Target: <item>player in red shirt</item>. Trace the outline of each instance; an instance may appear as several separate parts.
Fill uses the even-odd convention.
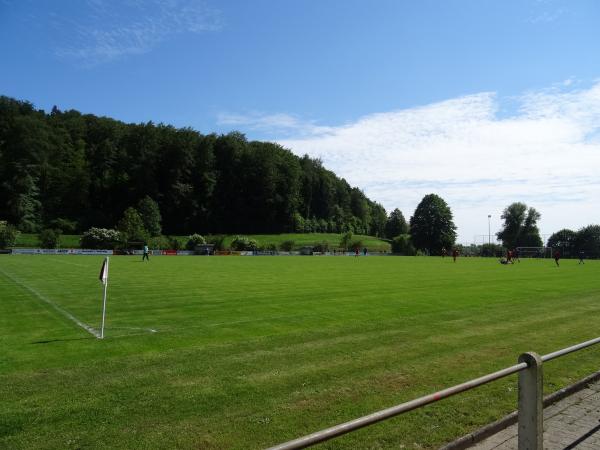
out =
[[[452,254],[453,260],[455,263],[458,256],[459,253],[457,249],[455,249],[457,248],[453,249]]]
[[[559,251],[557,249],[554,253],[554,259],[557,266],[559,266],[559,264],[560,256],[561,256]]]

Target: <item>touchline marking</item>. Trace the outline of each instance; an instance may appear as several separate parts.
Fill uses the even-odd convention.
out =
[[[14,283],[30,292],[36,297],[50,306],[55,310],[97,338],[100,338],[100,333],[90,326],[85,323],[81,321],[70,313],[53,302],[48,298],[31,287],[19,281],[0,269],[0,273],[1,273],[10,280]]]
[[[108,326],[104,328],[107,329],[112,330],[116,329],[135,330],[141,330],[152,333],[156,333],[158,332],[157,330],[152,328],[132,327],[112,326]]]

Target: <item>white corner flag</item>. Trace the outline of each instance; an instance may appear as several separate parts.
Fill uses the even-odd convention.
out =
[[[104,335],[105,318],[106,308],[107,289],[108,283],[109,259],[110,258],[106,257],[102,265],[99,276],[99,280],[103,283],[104,287],[103,307],[101,331],[100,338],[103,339]]]

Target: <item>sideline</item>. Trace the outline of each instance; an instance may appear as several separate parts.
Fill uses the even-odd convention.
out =
[[[51,307],[56,311],[82,328],[89,333],[97,338],[100,338],[100,333],[94,329],[94,328],[80,320],[66,310],[59,306],[51,300],[31,287],[27,285],[3,271],[4,270],[0,269],[0,273],[17,285],[26,290],[45,303]]]

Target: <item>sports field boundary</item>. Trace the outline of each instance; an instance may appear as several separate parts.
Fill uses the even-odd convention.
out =
[[[439,391],[327,428],[268,448],[268,450],[292,450],[306,448],[374,424],[400,415],[514,374],[518,373],[518,412],[516,416],[518,423],[518,442],[519,450],[524,449],[541,448],[543,436],[543,410],[546,401],[555,402],[574,391],[567,388],[560,390],[549,400],[543,398],[543,367],[544,363],[600,343],[600,336],[596,338],[561,349],[542,356],[534,352],[527,352],[520,355],[516,364]],[[503,420],[513,420],[512,413],[507,418],[501,419],[500,424],[504,425]],[[509,423],[495,431],[497,432],[512,424]],[[583,383],[583,388],[591,382]]]
[[[49,306],[64,317],[71,321],[95,337],[100,339],[100,333],[95,329],[55,303],[47,297],[28,285],[13,277],[1,269],[0,268],[0,273],[15,284],[29,292],[29,293]]]
[[[475,431],[461,437],[439,448],[439,450],[465,450],[489,437],[494,435],[514,424],[518,422],[518,411],[514,411],[500,419],[482,427]],[[584,389],[593,383],[600,380],[600,370],[574,383],[547,396],[543,400],[543,405],[545,409],[563,399]]]

